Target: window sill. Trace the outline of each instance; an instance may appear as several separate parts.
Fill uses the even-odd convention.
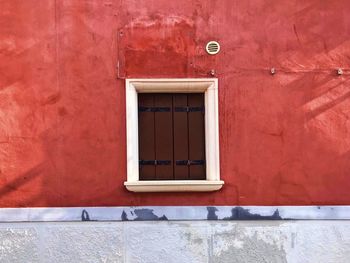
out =
[[[147,181],[125,182],[124,184],[129,191],[136,192],[203,192],[216,191],[222,188],[224,181],[218,180],[219,181],[197,180],[181,180],[175,181],[171,180],[167,181],[167,180],[161,181]]]

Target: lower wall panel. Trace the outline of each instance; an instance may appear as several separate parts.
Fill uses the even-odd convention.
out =
[[[146,262],[164,262],[168,263],[189,262],[208,263],[219,262],[269,262],[338,263],[349,262],[350,254],[350,221],[346,220],[336,221],[181,221],[117,222],[46,222],[24,223],[0,223],[0,262]]]

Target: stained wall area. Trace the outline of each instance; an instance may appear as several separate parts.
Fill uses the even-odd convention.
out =
[[[42,1],[2,0],[0,12],[0,207],[52,206],[110,206],[163,205],[275,205],[348,204],[350,200],[348,173],[350,169],[350,85],[350,55],[350,3],[345,0],[272,1],[200,0],[195,1],[137,0]],[[125,78],[182,77],[209,77],[212,69],[219,80],[221,177],[226,182],[222,190],[212,193],[158,193],[136,194],[127,191],[123,185],[126,175]],[[221,52],[215,56],[206,55],[204,48],[208,40],[218,40],[221,45]],[[335,74],[338,67],[343,69],[344,75]],[[274,76],[269,73],[272,67],[277,68]]]

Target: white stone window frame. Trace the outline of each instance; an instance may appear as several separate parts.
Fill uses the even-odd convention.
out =
[[[187,192],[191,191],[195,192],[214,191],[221,189],[224,183],[220,178],[219,140],[219,125],[218,102],[218,79],[214,78],[176,78],[172,79],[126,79],[126,106],[127,150],[127,181],[123,183],[129,191],[136,192]],[[206,161],[206,180],[157,180],[145,181],[139,180],[139,170],[138,115],[138,93],[204,93],[205,101],[205,139]]]

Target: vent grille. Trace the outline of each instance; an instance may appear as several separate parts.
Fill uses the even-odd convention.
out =
[[[214,41],[211,41],[207,43],[206,48],[207,53],[211,55],[215,55],[215,54],[219,53],[220,49],[220,46],[218,42]]]

